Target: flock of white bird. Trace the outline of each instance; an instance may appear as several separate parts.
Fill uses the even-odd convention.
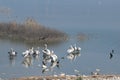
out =
[[[41,66],[43,70],[42,72],[45,72],[50,70],[56,66],[59,67],[59,61],[61,60],[59,60],[57,55],[55,54],[53,50],[48,49],[47,44],[44,44],[44,49],[42,51],[43,55],[42,56],[42,66]],[[68,58],[66,59],[74,60],[77,56],[81,56],[80,55],[81,48],[76,46],[76,43],[73,47],[72,44],[67,51],[67,53],[68,53],[66,57]],[[22,53],[22,55],[25,59],[26,60],[29,62],[28,58],[30,58],[32,56],[39,56],[40,54],[39,46],[35,51],[33,47],[32,48],[28,49]],[[17,56],[17,53],[14,49],[10,48],[12,49],[8,52],[10,57],[14,57]],[[50,68],[48,64],[50,63]],[[24,63],[25,65],[25,62]]]

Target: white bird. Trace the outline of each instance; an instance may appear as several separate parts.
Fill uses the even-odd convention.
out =
[[[47,44],[45,44],[45,48],[42,50],[43,54],[43,61],[44,63],[52,61],[50,59],[51,51],[47,48]]]
[[[57,56],[54,52],[53,50],[51,51],[50,60],[51,61],[50,70],[52,70],[56,65],[59,69],[59,61]]]
[[[26,51],[22,53],[23,57],[28,57],[34,54],[34,48],[32,47],[31,49],[27,49]]]
[[[76,46],[76,44],[74,44],[74,50],[79,50],[80,52],[81,48]]]
[[[51,53],[49,49],[47,48],[47,44],[45,44],[45,48],[42,50],[43,54],[50,55]]]
[[[8,51],[9,56],[9,60],[11,65],[14,66],[15,64],[15,59],[17,55],[17,52],[16,52],[11,48],[9,52]]]
[[[79,47],[76,49],[80,51],[82,49]]]
[[[27,57],[30,56],[30,52],[31,51],[27,50],[26,51],[22,53],[23,57]]]
[[[34,49],[33,46],[30,50],[29,48],[29,52],[31,55],[34,54]]]
[[[78,53],[81,49],[81,48],[76,46],[76,43],[73,47],[72,44],[69,49],[66,51],[69,53]]]
[[[80,52],[81,48],[76,46],[76,45],[75,43],[73,47],[71,44],[70,48],[66,51],[68,52],[67,58],[71,60],[73,60],[78,56],[80,56]]]
[[[34,51],[33,55],[39,55],[40,54],[39,47],[35,50]]]
[[[46,64],[49,62],[51,62],[51,56],[50,58],[51,51],[47,48],[47,44],[43,45],[45,46],[43,50],[42,49],[43,56],[43,60],[42,61],[43,67],[46,67]]]
[[[71,45],[69,49],[67,51],[68,53],[72,53],[74,50],[73,46]]]
[[[34,59],[39,60],[40,53],[39,48],[39,46],[35,51],[34,49],[34,53],[32,55]]]
[[[58,58],[56,54],[55,55],[53,49],[51,52],[50,58],[51,56],[51,62],[55,62],[58,61]]]
[[[10,52],[8,52],[9,54],[9,56],[17,56],[17,52],[16,52],[11,48]]]

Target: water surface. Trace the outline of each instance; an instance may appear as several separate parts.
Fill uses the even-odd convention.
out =
[[[29,76],[33,75],[37,76],[41,75],[58,74],[64,72],[62,73],[71,74],[76,74],[74,71],[75,69],[80,71],[80,74],[84,74],[88,75],[89,74],[96,69],[100,69],[100,73],[103,74],[120,74],[120,58],[120,36],[119,38],[120,30],[120,10],[119,12],[120,5],[120,1],[118,0],[65,0],[28,0],[11,0],[13,1],[7,0],[0,0],[0,18],[0,22],[3,22],[16,21],[20,23],[24,21],[27,17],[31,17],[36,20],[41,24],[51,28],[55,28],[62,31],[67,33],[68,34],[70,38],[69,40],[62,43],[52,45],[48,45],[49,48],[55,51],[56,55],[60,58],[64,56],[66,56],[67,52],[66,52],[70,45],[75,43],[82,48],[81,52],[81,56],[76,58],[74,61],[71,61],[65,58],[65,59],[60,61],[60,69],[59,69],[55,67],[53,71],[42,74],[41,64],[41,60],[42,52],[40,55],[39,59],[32,59],[32,63],[29,67],[25,67],[22,63],[24,59],[21,54],[22,54],[22,52],[29,48],[34,47],[40,47],[40,52],[43,48],[43,45],[40,44],[36,45],[29,45],[23,42],[18,42],[4,39],[0,39],[0,77],[3,78],[9,78],[25,76]],[[10,60],[8,56],[8,52],[11,48],[15,49],[18,53],[18,55],[15,59],[11,60]],[[77,40],[76,34],[81,33],[86,35],[87,36],[87,40],[82,41],[78,39]],[[109,54],[112,49],[114,49],[115,53],[112,59],[109,59]],[[9,11],[11,11],[7,13],[5,12],[1,12],[2,11],[1,9],[5,9]]]

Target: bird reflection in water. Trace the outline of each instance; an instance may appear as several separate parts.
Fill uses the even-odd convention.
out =
[[[49,50],[47,47],[47,44],[43,45],[45,46],[43,50],[42,51],[43,55],[42,66],[42,73],[48,72],[49,71],[53,71],[53,68],[57,66],[58,68],[59,66],[59,62],[58,57],[54,52],[53,50]]]
[[[67,58],[71,60],[75,60],[76,58],[76,57],[80,56],[80,53],[78,52],[76,53],[71,53],[67,54]]]
[[[42,73],[48,72],[49,71],[53,71],[53,70],[55,67],[60,68],[59,64],[59,60],[53,61],[52,60],[51,58],[50,64],[45,64],[45,66],[43,62],[42,69]]]
[[[16,56],[9,56],[10,65],[14,66],[15,64],[15,62]]]
[[[53,71],[53,70],[55,67],[60,68],[59,63],[59,61],[55,61],[57,62],[51,62],[50,66],[49,67],[47,66],[42,67],[42,73],[44,73],[50,71],[50,72]]]
[[[41,56],[37,55],[33,54],[35,55],[32,55],[33,59],[39,61],[41,59],[39,57]]]
[[[30,67],[32,65],[33,61],[31,56],[26,56],[28,57],[25,57],[22,63],[26,68]]]
[[[8,53],[9,55],[9,60],[11,65],[14,66],[15,64],[15,58],[17,57],[17,53],[12,47]]]

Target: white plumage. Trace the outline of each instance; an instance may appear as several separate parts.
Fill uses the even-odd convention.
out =
[[[10,52],[8,52],[9,54],[9,56],[16,56],[17,54],[17,52],[16,52],[11,48]]]

